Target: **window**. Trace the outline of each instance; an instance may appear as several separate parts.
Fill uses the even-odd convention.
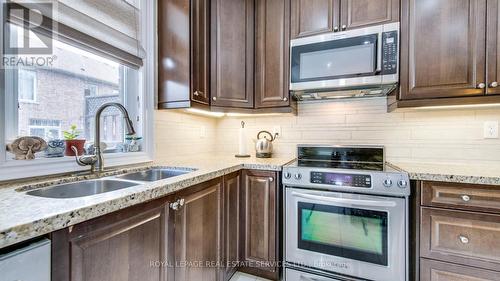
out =
[[[59,120],[32,119],[29,119],[29,136],[37,136],[48,140],[55,139],[60,139],[62,135],[61,125],[61,121]]]
[[[134,107],[137,93],[129,93],[135,98],[128,98],[124,85],[128,83],[137,83],[138,71],[120,63],[60,41],[54,40],[53,52],[57,58],[51,66],[36,67],[30,70],[20,69],[17,80],[19,105],[16,113],[17,124],[16,135],[10,137],[23,136],[37,136],[47,139],[62,137],[61,131],[66,130],[73,124],[77,126],[79,133],[78,139],[85,139],[87,143],[94,143],[95,114],[98,108],[105,103],[116,102],[124,104],[127,108]],[[109,108],[103,112],[101,120],[102,134],[101,141],[111,150],[124,142],[124,128],[123,118],[118,118],[122,114],[115,108]],[[21,28],[11,24],[12,28],[19,29]],[[18,30],[15,34],[23,34]]]
[[[86,94],[89,96],[95,96],[99,95],[99,86],[96,84],[88,84],[86,87]],[[114,93],[118,94],[119,92],[116,90],[114,90]]]
[[[139,137],[148,136],[143,143],[143,151],[125,155],[118,153],[124,140],[124,124],[122,114],[114,108],[107,108],[101,116],[101,142],[106,143],[105,160],[107,167],[152,161],[153,155],[153,141],[154,75],[155,25],[153,20],[154,8],[151,2],[141,0],[132,5],[125,1],[69,1],[67,5],[52,5],[36,1],[16,2],[14,6],[0,4],[0,15],[3,19],[4,44],[0,44],[0,52],[3,56],[3,62],[9,64],[4,69],[3,89],[0,94],[0,181],[27,177],[89,169],[77,165],[72,157],[56,158],[44,158],[44,153],[36,153],[37,159],[29,161],[13,160],[13,155],[6,151],[6,145],[20,136],[38,136],[47,140],[64,137],[62,132],[74,124],[78,127],[79,139],[85,139],[88,146],[94,141],[95,113],[102,104],[112,102],[122,103],[127,109]],[[53,64],[43,66],[18,64],[18,62],[37,61],[42,57],[42,62],[53,58]],[[18,10],[19,7],[31,9],[13,15],[8,9]],[[37,22],[40,17],[31,17],[32,13],[42,13],[43,25]],[[120,20],[115,20],[116,11],[120,11]],[[50,44],[50,52],[42,54],[40,50],[46,50]],[[50,25],[57,21],[60,25]]]
[[[37,79],[36,72],[32,70],[19,69],[18,74],[18,98],[20,102],[36,102]]]

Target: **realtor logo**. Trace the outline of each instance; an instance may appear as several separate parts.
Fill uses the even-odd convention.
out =
[[[38,1],[18,1],[14,2],[8,2],[3,4],[4,17],[9,25],[4,30],[4,44],[3,67],[24,67],[51,66],[54,59],[53,55],[53,38],[55,27],[55,21],[53,21],[53,13],[54,5],[52,2]]]

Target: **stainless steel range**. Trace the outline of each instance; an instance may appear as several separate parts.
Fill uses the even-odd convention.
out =
[[[407,174],[392,167],[384,162],[384,147],[351,147],[300,145],[298,149],[298,161],[283,168],[283,183],[285,187],[285,281],[358,280],[389,281],[408,281],[408,199],[410,193],[409,179]]]

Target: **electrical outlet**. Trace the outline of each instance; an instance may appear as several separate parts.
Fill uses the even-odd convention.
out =
[[[486,121],[488,122],[484,122],[484,138],[487,139],[498,139],[499,137],[499,122],[497,121]]]
[[[275,126],[273,127],[273,131],[272,133],[274,137],[277,133],[279,138],[280,137],[282,136],[282,131],[281,126]]]
[[[205,126],[201,126],[200,129],[199,134],[200,132],[200,138],[206,138],[206,133],[207,135],[206,131],[206,127]]]

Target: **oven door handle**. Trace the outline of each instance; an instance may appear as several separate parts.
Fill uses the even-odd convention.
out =
[[[316,278],[312,277],[306,276],[301,274],[300,277],[301,279],[300,280],[316,281],[324,281],[333,280],[331,279]]]
[[[296,192],[292,192],[292,196],[301,197],[307,199],[315,200],[332,203],[340,203],[356,205],[360,206],[375,207],[396,207],[396,202],[388,201],[365,200],[352,199],[346,198],[340,198],[324,196],[320,196],[307,194]]]

